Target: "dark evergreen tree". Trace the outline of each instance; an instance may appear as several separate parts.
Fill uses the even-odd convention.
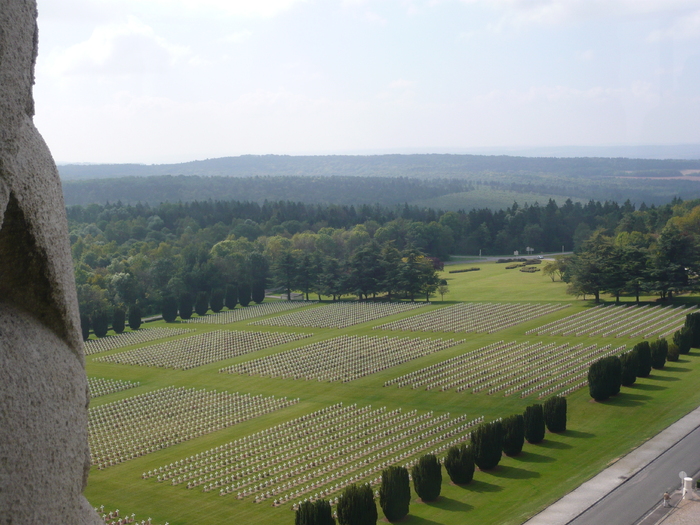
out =
[[[694,336],[693,331],[690,327],[684,326],[679,330],[674,333],[673,338],[673,342],[677,345],[679,353],[685,355],[689,353],[692,346],[692,341]]]
[[[329,502],[323,499],[314,501],[315,515],[315,525],[334,525],[337,523],[333,517],[331,506]]]
[[[649,377],[651,370],[651,352],[649,343],[647,341],[643,341],[635,345],[634,349],[637,353],[639,366],[637,372],[637,377]]]
[[[254,282],[251,288],[251,295],[252,299],[255,303],[259,304],[263,302],[265,298],[265,283],[258,281]]]
[[[519,414],[515,415],[512,415],[503,419],[502,422],[504,432],[503,451],[507,456],[515,456],[521,453],[524,444],[525,430],[524,417]]]
[[[251,300],[251,288],[249,284],[244,282],[245,283],[239,283],[238,288],[238,300],[242,307],[246,307],[250,304]]]
[[[306,501],[302,503],[296,511],[295,520],[295,525],[335,525],[335,520],[332,515],[332,511],[329,502],[323,499],[321,499],[314,502]]]
[[[565,397],[561,396],[553,396],[546,400],[543,406],[544,417],[546,426],[549,431],[554,433],[559,432],[563,432],[566,430],[567,418],[567,402]]]
[[[534,404],[527,407],[524,412],[525,438],[529,443],[534,444],[540,443],[544,440],[545,432],[545,424],[543,408],[542,404]]]
[[[448,450],[444,463],[447,472],[452,482],[458,485],[468,484],[472,481],[475,469],[475,465],[471,448],[464,443],[453,446]]]
[[[660,338],[651,342],[650,346],[651,356],[651,362],[652,368],[659,370],[664,368],[668,353],[668,341],[664,338]]]
[[[126,314],[123,308],[119,307],[115,307],[113,311],[112,324],[112,328],[116,334],[122,334],[125,328],[126,318]]]
[[[667,361],[672,362],[677,362],[679,358],[679,354],[680,354],[678,346],[674,343],[670,343],[668,349]]]
[[[104,310],[99,310],[92,314],[91,321],[91,326],[92,324],[94,334],[99,338],[102,338],[106,336],[109,329],[109,317],[108,313]]]
[[[588,373],[588,383],[590,396],[597,401],[602,401],[607,400],[610,396],[610,390],[607,380],[606,365],[603,359],[599,359],[590,365]]]
[[[192,297],[189,293],[183,293],[180,297],[178,303],[178,309],[179,315],[182,320],[187,320],[191,319],[193,310],[193,306]]]
[[[211,295],[210,304],[211,310],[215,313],[219,313],[223,309],[224,305],[224,299],[225,295],[223,289],[218,288],[213,290]]]
[[[622,366],[618,356],[611,356],[604,358],[606,365],[607,382],[609,390],[609,395],[612,396],[619,394],[621,387]]]
[[[178,307],[176,299],[172,296],[164,296],[161,302],[161,309],[163,320],[168,323],[172,323],[176,320],[178,312]]]
[[[382,471],[382,480],[379,492],[379,497],[380,505],[388,521],[396,521],[401,519],[408,514],[410,501],[411,498],[409,476],[407,469],[401,466],[392,466]]]
[[[343,491],[337,505],[337,512],[339,525],[375,525],[378,517],[378,514],[372,490],[370,486],[366,484],[360,485],[352,484]]]
[[[621,384],[624,386],[631,386],[635,383],[637,376],[636,376],[639,366],[637,353],[634,349],[619,356],[621,366]]]
[[[502,456],[504,437],[504,431],[501,421],[493,421],[493,422],[482,424],[471,433],[471,448],[475,464],[482,470],[488,470],[496,467],[500,461]]]
[[[199,317],[204,316],[207,314],[209,307],[209,300],[208,293],[204,291],[197,292],[197,294],[194,307],[195,311]]]
[[[88,341],[90,334],[90,319],[88,315],[82,314],[81,313],[80,317],[82,337],[84,341]]]
[[[303,502],[299,506],[296,511],[295,518],[295,525],[316,525],[316,521],[315,519],[316,515],[315,506],[313,502],[307,500]]]
[[[138,330],[142,323],[142,315],[140,307],[137,305],[132,305],[129,310],[128,316],[128,320],[129,326],[131,330]]]
[[[700,348],[700,312],[697,312],[686,315],[685,326],[689,328],[692,335],[690,337],[690,346],[694,348]]]
[[[232,310],[236,307],[238,300],[238,288],[237,284],[233,284],[226,287],[225,298],[225,305],[228,310]]]
[[[424,501],[434,501],[439,497],[441,490],[442,477],[441,466],[435,455],[431,454],[426,454],[420,458],[417,464],[413,466],[411,473],[413,480],[415,493]]]

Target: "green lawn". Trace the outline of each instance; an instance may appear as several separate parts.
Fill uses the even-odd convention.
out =
[[[446,275],[451,289],[443,304],[438,300],[431,306],[344,329],[287,328],[248,326],[246,320],[223,328],[314,333],[311,338],[185,371],[170,370],[93,362],[93,355],[86,358],[88,375],[141,382],[140,387],[93,399],[94,406],[171,385],[301,398],[296,405],[101,471],[92,469],[86,494],[91,503],[135,513],[139,519],[153,518],[154,523],[217,525],[234,521],[241,524],[291,524],[295,520],[288,504],[275,509],[267,502],[254,505],[250,499],[238,500],[233,496],[219,497],[218,490],[207,493],[141,479],[141,473],[338,402],[440,412],[476,417],[482,415],[488,420],[520,412],[537,399],[532,396],[522,399],[517,395],[510,396],[416,390],[381,386],[387,380],[499,340],[633,344],[638,340],[583,337],[524,336],[526,330],[580,311],[591,304],[565,295],[566,286],[539,273],[527,274],[492,263],[479,263],[481,271]],[[503,458],[501,465],[491,472],[477,472],[473,483],[463,487],[452,486],[444,470],[442,494],[437,503],[425,504],[413,501],[406,524],[518,524],[598,472],[604,467],[700,404],[700,352],[695,351],[630,388],[623,388],[622,394],[607,403],[593,403],[583,389],[569,396],[569,430],[561,435],[548,434],[542,445],[526,445],[520,458]],[[342,334],[403,336],[407,333],[370,330],[374,326],[441,307],[456,301],[571,301],[572,307],[493,334],[466,334],[462,344],[344,384],[262,378],[218,373],[219,368]],[[222,325],[190,324],[197,332],[221,329]],[[412,337],[454,337],[454,334],[412,333]],[[161,321],[146,326],[166,326]],[[445,269],[460,269],[459,264]]]

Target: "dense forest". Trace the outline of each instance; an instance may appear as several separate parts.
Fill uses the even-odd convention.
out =
[[[200,297],[219,299],[232,289],[246,301],[260,299],[260,289],[275,287],[287,294],[292,290],[332,297],[429,297],[440,286],[434,271],[453,254],[507,254],[531,246],[536,253],[575,249],[578,253],[561,272],[571,283],[572,293],[597,293],[582,276],[586,254],[602,243],[637,250],[625,254],[624,261],[638,261],[643,252],[646,268],[657,269],[653,282],[647,273],[643,284],[639,276],[628,279],[620,292],[628,291],[631,281],[661,294],[692,288],[692,279],[659,286],[658,268],[695,268],[685,260],[695,251],[700,213],[694,207],[700,203],[676,201],[665,206],[654,206],[593,202],[519,206],[497,211],[485,209],[462,212],[444,212],[412,206],[328,206],[286,202],[207,201],[153,206],[112,204],[69,207],[67,211],[81,311],[85,316],[138,304],[144,313],[158,313],[164,300]],[[671,250],[681,238],[685,239],[678,251]],[[613,290],[606,284],[597,290]]]

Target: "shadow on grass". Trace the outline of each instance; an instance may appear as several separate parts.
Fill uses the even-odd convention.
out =
[[[636,383],[628,388],[634,388],[634,390],[651,391],[665,390],[669,388],[668,387],[657,385],[649,384],[645,384]]]
[[[547,463],[556,461],[555,459],[549,456],[534,453],[532,452],[524,451],[519,455],[510,458],[516,461],[526,463]]]
[[[531,479],[540,477],[540,473],[516,467],[500,465],[495,468],[484,472],[484,474],[488,474],[497,478],[514,479]]]
[[[673,376],[664,376],[652,373],[651,375],[642,379],[647,379],[653,381],[659,381],[663,382],[678,381],[680,380],[680,378]]]
[[[573,448],[572,445],[567,444],[562,442],[545,439],[545,440],[533,446],[535,446],[547,449],[564,450]]]
[[[456,485],[456,487],[461,488],[465,490],[478,493],[482,493],[499,492],[503,490],[501,486],[490,483],[480,480],[473,479],[472,482],[466,485]]]
[[[596,437],[596,435],[592,433],[587,432],[583,432],[575,430],[568,429],[561,434],[569,437],[588,439]]]
[[[682,367],[671,365],[666,365],[663,370],[666,371],[676,373],[681,373],[690,372],[691,370],[690,368]],[[679,362],[690,362],[679,359],[678,363]]]
[[[423,517],[419,517],[411,514],[409,509],[409,515],[400,520],[393,522],[388,522],[383,519],[378,521],[381,523],[395,523],[415,525],[440,525],[439,522],[434,521]]]
[[[646,401],[651,399],[651,396],[626,392],[621,392],[620,394],[600,403],[603,404],[612,406],[627,407],[640,406]]]
[[[454,499],[444,496],[440,496],[437,500],[430,502],[422,502],[427,506],[434,508],[437,508],[452,512],[465,512],[473,509],[474,507],[467,503],[458,501]]]

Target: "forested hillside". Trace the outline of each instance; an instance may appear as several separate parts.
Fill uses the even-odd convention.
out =
[[[433,271],[452,254],[507,254],[530,247],[539,252],[576,249],[579,253],[561,273],[572,283],[572,293],[592,294],[613,289],[607,283],[591,285],[581,267],[599,278],[604,258],[608,265],[625,261],[645,264],[619,278],[618,293],[641,289],[662,295],[694,288],[694,277],[679,278],[679,268],[696,268],[700,202],[675,201],[670,205],[656,206],[592,202],[584,204],[567,201],[561,207],[552,200],[543,206],[514,206],[498,211],[443,212],[412,206],[325,206],[286,202],[260,204],[235,201],[209,201],[152,206],[98,205],[68,207],[68,215],[81,311],[88,315],[138,303],[144,312],[156,313],[166,298],[222,295],[226,289],[243,287],[244,295],[268,286],[336,297],[382,295],[412,297],[433,293],[438,285]],[[616,246],[623,251],[594,252],[594,258],[582,259],[592,246]],[[675,281],[660,278],[663,269],[672,270]]]

